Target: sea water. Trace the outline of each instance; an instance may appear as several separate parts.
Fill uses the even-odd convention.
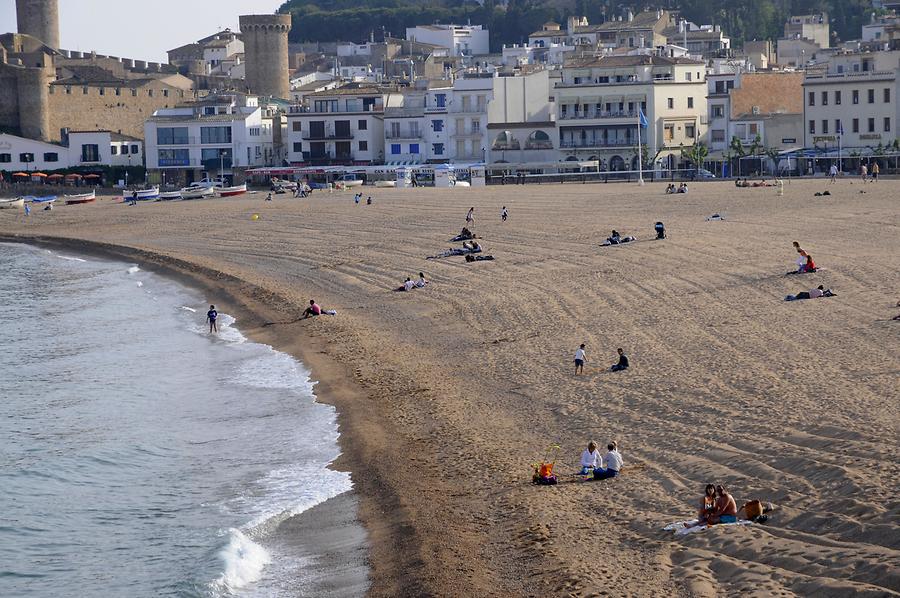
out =
[[[326,467],[338,454],[335,410],[315,402],[309,373],[292,357],[246,339],[227,314],[220,314],[218,334],[209,334],[205,320],[210,298],[130,264],[77,257],[23,245],[0,244],[0,596],[130,596],[231,596],[268,595],[267,585],[293,587],[302,596],[302,580],[276,581],[290,555],[274,553],[266,541],[282,521],[350,489],[349,475]]]

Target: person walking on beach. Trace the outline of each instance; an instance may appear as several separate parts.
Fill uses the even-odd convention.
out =
[[[866,165],[861,163],[860,168],[860,175],[863,183],[867,182],[868,174],[868,169]]]
[[[836,183],[836,178],[838,174],[838,170],[837,165],[833,164],[832,164],[829,170],[829,174],[831,178],[831,182],[832,184]]]
[[[583,373],[583,369],[586,356],[585,349],[585,345],[583,342],[576,351],[574,359],[575,367],[575,374]]]
[[[880,168],[877,161],[873,163],[871,170],[871,182],[876,183],[880,172]]]
[[[508,211],[507,209],[504,205],[501,211],[501,220],[502,222],[506,222],[508,218]]]
[[[210,305],[210,308],[207,314],[207,321],[209,324],[209,333],[218,332],[217,327],[217,319],[218,315],[214,305]]]
[[[359,205],[362,197],[362,193],[357,193],[354,197],[355,204],[358,205]]]
[[[131,197],[131,201],[129,205],[133,206],[137,206],[138,194],[136,190],[134,190]]]
[[[474,214],[474,207],[470,207],[469,211],[467,212],[466,219],[466,227],[470,229],[474,228],[474,221],[475,223]]]

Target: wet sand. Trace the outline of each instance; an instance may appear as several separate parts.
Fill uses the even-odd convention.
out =
[[[252,337],[297,355],[323,384],[316,394],[339,407],[344,455],[337,465],[351,469],[370,543],[371,595],[830,595],[892,595],[900,592],[898,400],[900,313],[897,181],[865,185],[855,182],[791,181],[780,198],[773,189],[738,189],[726,182],[696,183],[688,195],[663,195],[664,184],[557,185],[444,190],[373,190],[374,206],[353,205],[353,191],[263,202],[264,194],[232,199],[125,206],[107,201],[24,216],[0,212],[0,234],[65,239],[71,248],[112,252],[205,286]],[[756,497],[779,506],[766,525],[716,529],[678,539],[660,529],[666,523],[691,517],[705,482],[724,483],[740,503]],[[567,474],[557,487],[532,487],[530,466],[552,442],[561,445],[558,472],[572,473],[588,439],[618,441],[627,466],[617,480],[580,484]],[[450,246],[470,206],[476,206],[476,231],[496,261],[466,264],[461,257],[424,260]],[[793,265],[792,240],[798,240],[825,270],[804,276],[783,276]],[[784,303],[783,297],[822,284],[836,291],[834,298]],[[339,312],[337,317],[297,320],[310,297]],[[400,294],[391,290],[421,270],[434,282],[425,289]],[[598,247],[612,228],[639,238],[632,246]],[[580,342],[588,344],[585,376],[573,376],[572,355]],[[626,373],[609,373],[618,345],[625,349],[633,365]],[[670,239],[651,242],[655,221],[665,221]],[[510,209],[510,221],[499,222],[503,205]],[[725,215],[725,221],[705,221],[714,211]]]

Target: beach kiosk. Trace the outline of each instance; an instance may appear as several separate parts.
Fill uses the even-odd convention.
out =
[[[413,169],[401,166],[397,168],[395,172],[396,176],[396,188],[407,188],[412,187]]]
[[[470,182],[472,187],[484,187],[486,184],[486,171],[485,166],[482,162],[478,164],[474,164],[469,167],[470,177]]]
[[[449,188],[455,185],[455,173],[453,167],[447,164],[439,164],[434,166],[434,186],[437,188]]]

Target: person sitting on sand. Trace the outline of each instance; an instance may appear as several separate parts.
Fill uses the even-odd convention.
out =
[[[666,238],[666,233],[664,224],[661,222],[655,222],[654,229],[657,235],[656,240],[662,240]]]
[[[684,193],[684,194],[688,193],[688,186],[686,182],[682,182],[680,186],[677,191],[677,193]]]
[[[619,358],[618,362],[611,367],[611,371],[615,372],[624,370],[629,367],[629,361],[622,348],[618,348],[617,351]]]
[[[415,282],[415,286],[419,288],[423,288],[427,285],[429,281],[426,280],[423,272],[419,272],[419,279]]]
[[[471,240],[463,243],[463,248],[468,250],[472,253],[478,253],[482,251],[482,247],[479,242],[475,240]]]
[[[370,196],[368,196],[366,201],[366,205],[372,205],[373,201],[372,197]]]
[[[603,457],[603,462],[606,466],[594,469],[594,480],[601,480],[616,477],[619,473],[623,465],[622,455],[618,452],[616,443],[609,443],[607,446],[608,450],[607,454]]]
[[[723,485],[716,485],[716,501],[715,510],[707,519],[708,524],[725,523],[737,523],[737,508],[735,499],[727,491]]]
[[[716,503],[716,487],[712,484],[706,484],[704,495],[700,502],[700,507],[698,513],[698,521],[697,525],[706,525],[708,522],[708,518],[715,513]]]
[[[404,291],[412,291],[416,286],[414,282],[412,281],[410,277],[407,277],[404,283],[403,288]]]
[[[674,184],[675,183],[670,183],[667,187],[665,193],[668,194],[673,194],[677,192],[677,190]]]
[[[321,315],[322,311],[321,307],[316,303],[314,299],[310,299],[309,305],[304,312],[304,318],[307,318]]]
[[[829,289],[825,289],[823,285],[819,285],[817,288],[806,291],[802,291],[794,295],[789,295],[785,297],[785,301],[790,301],[810,299],[825,297],[832,297],[837,295]]]
[[[587,449],[581,454],[581,466],[580,475],[587,475],[592,473],[596,469],[602,469],[603,462],[600,454],[594,441],[590,441],[587,446]]]

